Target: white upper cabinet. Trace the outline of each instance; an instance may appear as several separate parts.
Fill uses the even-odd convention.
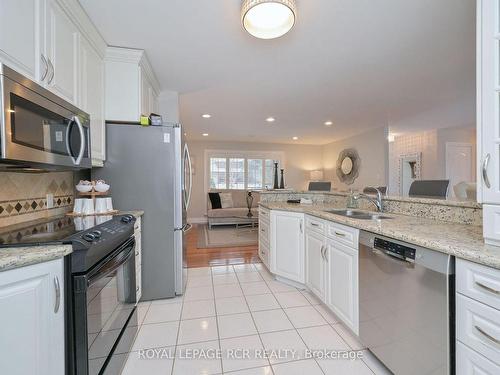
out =
[[[44,0],[0,0],[0,60],[7,65],[22,74],[34,80],[38,80],[43,73],[42,69],[45,69],[41,55],[43,37],[44,13]]]
[[[477,81],[478,87],[477,116],[478,138],[478,175],[481,181],[478,185],[478,201],[484,203],[483,217],[485,242],[500,245],[500,233],[498,226],[500,215],[500,189],[500,62],[498,58],[498,51],[500,40],[499,2],[492,0],[479,0],[478,4],[477,19],[478,31],[477,60]]]
[[[153,112],[158,113],[158,98],[160,87],[149,62],[143,50],[132,49],[113,47],[108,47],[106,52],[105,65],[106,72],[105,85],[106,109],[105,111],[107,120],[129,121],[139,121],[141,115],[148,115]]]
[[[49,89],[66,100],[74,104],[78,104],[78,90],[77,86],[78,80],[78,50],[80,34],[76,26],[56,0],[48,0],[47,7],[47,12],[46,43],[45,48],[48,61],[49,69],[48,75],[45,81]]]
[[[2,357],[0,364],[0,374],[9,374],[64,375],[65,371],[64,292],[63,259],[58,259],[52,261],[0,272],[0,315],[2,319],[2,332],[0,336],[0,350]]]
[[[271,213],[271,242],[270,246],[271,256],[271,271],[277,275],[299,283],[305,283],[305,270],[304,263],[305,259],[304,242],[304,214],[291,212],[277,211],[272,210]]]
[[[79,50],[80,54],[80,107],[90,114],[91,122],[91,153],[94,165],[100,165],[105,159],[105,129],[104,106],[104,60],[86,38],[81,37]]]

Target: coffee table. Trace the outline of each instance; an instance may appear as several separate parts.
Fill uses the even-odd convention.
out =
[[[235,215],[230,216],[232,217],[242,219],[248,219],[248,223],[238,224],[237,222],[236,227],[238,229],[242,229],[251,230],[249,231],[257,230],[258,227],[259,217],[258,213],[249,216],[247,214]]]

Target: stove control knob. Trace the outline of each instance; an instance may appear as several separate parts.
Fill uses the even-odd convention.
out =
[[[93,242],[96,238],[96,236],[94,234],[90,233],[86,233],[82,235],[82,237],[85,241],[89,242]]]
[[[130,223],[132,219],[133,218],[128,215],[124,216],[121,219],[122,222],[125,223]]]
[[[92,233],[97,239],[101,237],[102,233],[102,232],[98,230],[94,230],[93,232],[92,230]]]

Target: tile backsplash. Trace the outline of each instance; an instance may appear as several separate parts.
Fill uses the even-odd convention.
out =
[[[28,173],[12,172],[0,172],[0,227],[50,216],[62,214],[71,209],[73,205],[74,193],[73,172],[63,172]],[[53,198],[53,208],[47,208],[47,194],[52,194]]]

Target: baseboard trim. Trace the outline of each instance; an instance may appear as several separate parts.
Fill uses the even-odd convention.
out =
[[[188,218],[187,222],[194,224],[206,224],[208,221],[209,220],[205,217],[195,217],[191,218]]]

